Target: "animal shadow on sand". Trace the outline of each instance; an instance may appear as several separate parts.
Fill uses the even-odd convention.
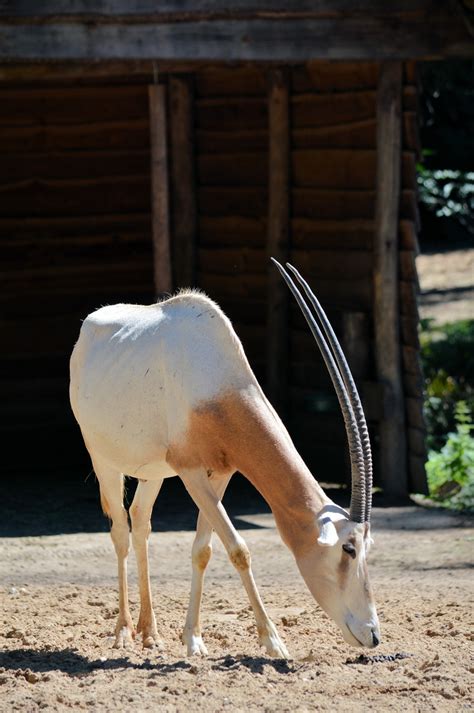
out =
[[[145,659],[141,662],[134,662],[125,657],[92,660],[82,655],[72,648],[66,648],[57,650],[41,651],[30,649],[18,649],[0,652],[0,669],[21,672],[27,670],[39,674],[46,674],[57,671],[73,676],[83,676],[91,673],[96,670],[116,670],[129,668],[140,670],[146,670],[162,676],[181,670],[196,673],[196,664],[185,660],[169,661]],[[272,667],[277,673],[284,674],[292,673],[295,669],[290,663],[282,659],[275,659],[247,656],[233,657],[229,655],[216,659],[210,659],[212,669],[221,671],[234,670],[241,668],[245,668],[255,674],[263,674],[266,666]]]

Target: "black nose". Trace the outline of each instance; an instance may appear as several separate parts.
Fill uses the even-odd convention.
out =
[[[378,646],[380,642],[380,641],[377,635],[373,629],[372,631],[372,639],[374,647]]]

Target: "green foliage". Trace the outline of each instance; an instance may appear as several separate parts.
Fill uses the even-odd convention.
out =
[[[429,492],[432,499],[449,508],[459,510],[474,510],[474,438],[472,437],[473,425],[470,412],[465,402],[461,401],[457,405],[455,411],[456,431],[449,433],[445,444],[439,453],[431,450],[426,468],[427,472]]]
[[[437,450],[443,446],[447,433],[454,431],[456,424],[455,412],[458,401],[465,401],[469,409],[474,412],[474,320],[464,320],[434,328],[431,320],[422,320],[421,353],[425,378],[425,418],[428,434],[428,447]]]
[[[473,166],[474,146],[474,85],[473,80],[474,60],[462,60],[423,63],[421,70],[421,141],[423,148],[422,162],[418,167],[418,180],[420,199],[424,214],[425,231],[430,214],[438,218],[438,224],[430,226],[449,239],[457,239],[460,229],[467,236],[474,235],[474,179]],[[427,234],[432,235],[432,230]]]
[[[417,176],[420,200],[427,210],[433,213],[439,218],[446,218],[456,221],[470,234],[474,235],[474,172],[466,172],[443,169],[432,170],[418,163]]]

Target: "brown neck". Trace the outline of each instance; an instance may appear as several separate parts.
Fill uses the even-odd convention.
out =
[[[295,555],[303,552],[306,543],[312,543],[317,538],[316,525],[317,515],[324,506],[331,502],[308,469],[293,444],[285,427],[263,394],[262,398],[241,404],[246,413],[239,418],[240,446],[237,452],[233,453],[233,462],[238,470],[244,474],[265,499],[271,508],[282,538]]]

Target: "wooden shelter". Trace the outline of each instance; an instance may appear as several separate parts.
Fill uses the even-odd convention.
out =
[[[6,466],[16,470],[39,463],[69,467],[80,447],[67,400],[68,358],[82,319],[93,308],[116,301],[150,302],[158,294],[180,286],[197,285],[217,300],[232,319],[256,373],[283,415],[297,444],[318,479],[340,483],[346,471],[343,426],[332,388],[311,338],[268,256],[291,260],[308,277],[326,307],[343,342],[364,401],[376,457],[376,483],[393,495],[424,490],[424,431],[419,357],[416,266],[418,219],[415,166],[418,153],[416,60],[474,54],[468,12],[464,4],[415,1],[349,3],[344,0],[303,0],[291,4],[265,0],[182,2],[56,0],[39,5],[31,0],[5,1],[0,6],[0,245],[2,260],[2,432],[7,435]]]

